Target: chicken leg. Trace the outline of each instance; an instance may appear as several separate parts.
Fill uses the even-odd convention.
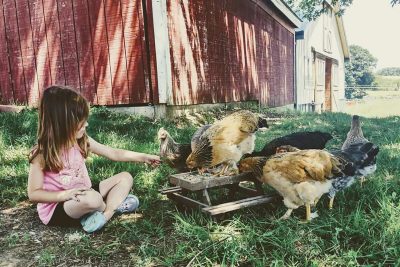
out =
[[[316,206],[318,202],[320,199],[320,197],[319,197],[315,199],[314,202],[313,206]]]
[[[328,205],[329,209],[333,209],[334,197],[333,195],[329,200],[329,204]]]
[[[308,204],[305,204],[306,210],[306,221],[309,222],[311,221],[311,207],[310,203],[306,203]]]
[[[360,185],[362,188],[364,181],[365,183],[365,176],[361,176],[360,179]]]
[[[286,212],[279,220],[284,220],[288,219],[293,211],[293,209],[288,209]]]

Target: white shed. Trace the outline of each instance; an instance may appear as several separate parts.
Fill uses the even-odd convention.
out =
[[[343,102],[345,98],[345,68],[344,63],[346,59],[349,59],[349,50],[347,42],[342,18],[334,13],[335,7],[326,2],[323,3],[328,7],[327,13],[324,13],[314,21],[308,22],[306,20],[296,32],[296,77],[295,100],[295,105],[298,110],[319,112],[324,111],[340,111]]]

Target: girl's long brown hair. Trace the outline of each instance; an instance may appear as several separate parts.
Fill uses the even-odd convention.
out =
[[[89,105],[86,99],[80,94],[71,88],[63,86],[51,86],[44,91],[39,107],[38,122],[37,144],[32,150],[29,156],[29,163],[40,153],[43,158],[43,170],[48,171],[59,171],[64,168],[60,153],[63,150],[71,147],[77,142],[81,150],[82,155],[86,158],[88,154],[88,138],[86,134],[78,140],[76,140],[76,133],[89,116]]]

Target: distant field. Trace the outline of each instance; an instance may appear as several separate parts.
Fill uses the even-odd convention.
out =
[[[371,118],[376,117],[383,118],[381,117],[396,116],[400,116],[400,91],[368,91],[368,96],[361,100],[357,100],[347,101],[344,107],[343,112],[350,114],[355,114]]]
[[[375,78],[375,81],[379,87],[384,87],[394,89],[400,89],[400,76],[380,76],[378,74]]]

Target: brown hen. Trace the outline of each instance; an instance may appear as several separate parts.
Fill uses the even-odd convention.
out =
[[[274,188],[284,198],[283,202],[288,209],[282,219],[288,219],[293,210],[301,206],[305,205],[306,209],[306,220],[311,221],[311,205],[315,204],[323,194],[328,193],[334,178],[342,176],[342,163],[335,157],[326,151],[320,150],[300,150],[302,151],[284,153],[278,154],[269,158],[265,157],[251,157],[243,159],[239,163],[239,168],[240,172],[253,172],[258,179]]]
[[[221,164],[223,165],[217,175],[228,175],[237,174],[238,170],[236,165],[244,153],[250,153],[254,150],[255,142],[255,133],[259,127],[266,126],[266,120],[251,112],[246,110],[242,110],[231,114],[221,120],[216,122],[206,129],[197,137],[196,142],[192,142],[192,152],[186,160],[187,166],[191,169],[195,168],[202,169],[212,167]]]

